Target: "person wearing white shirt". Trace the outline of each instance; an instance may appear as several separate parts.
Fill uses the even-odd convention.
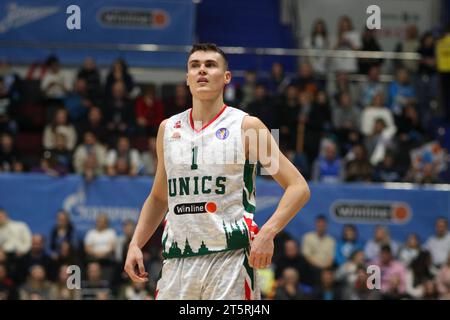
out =
[[[32,234],[27,224],[26,223],[9,219],[7,212],[2,208],[0,208],[0,248],[7,253],[11,254],[15,254],[17,256],[22,256],[31,250],[31,244]]]
[[[85,250],[90,260],[95,261],[109,261],[113,260],[116,248],[117,235],[115,230],[109,227],[109,222],[107,216],[104,214],[100,214],[97,218],[96,223],[96,227],[87,232],[84,242]]]
[[[136,149],[130,148],[130,143],[128,138],[124,136],[121,137],[119,137],[117,144],[117,148],[109,151],[106,157],[106,164],[107,174],[111,176],[122,175],[137,176],[141,162],[140,155]]]
[[[441,217],[436,220],[435,226],[436,234],[428,238],[426,242],[424,247],[431,252],[433,263],[437,268],[444,264],[447,260],[447,256],[450,249],[450,234],[448,231],[448,221],[445,217]]]

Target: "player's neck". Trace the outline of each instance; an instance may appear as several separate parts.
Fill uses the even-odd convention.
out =
[[[223,97],[219,96],[214,100],[205,100],[193,99],[192,117],[195,122],[201,122],[204,124],[208,123],[220,112],[224,105]]]

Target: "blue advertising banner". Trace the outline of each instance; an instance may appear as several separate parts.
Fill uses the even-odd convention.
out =
[[[81,236],[95,224],[95,218],[101,213],[105,213],[109,216],[112,226],[120,233],[122,221],[129,219],[137,220],[142,205],[151,189],[152,179],[148,177],[129,178],[125,177],[102,177],[87,184],[80,176],[72,175],[60,178],[54,178],[40,174],[1,174],[0,179],[0,206],[6,209],[12,219],[22,220],[28,223],[34,233],[48,234],[56,219],[56,212],[62,208],[68,211]],[[328,217],[330,234],[339,240],[344,223],[356,223],[362,242],[372,237],[374,225],[380,224],[388,226],[394,239],[404,242],[408,233],[417,233],[423,241],[434,232],[434,220],[440,216],[450,217],[450,189],[426,187],[402,189],[394,187],[373,186],[356,184],[338,185],[310,184],[312,195],[309,204],[287,225],[287,231],[300,240],[305,232],[313,230],[315,217],[321,213]],[[283,191],[275,182],[259,178],[257,182],[257,208],[255,219],[260,227],[275,210]]]
[[[33,43],[41,45],[50,44],[58,44],[81,47],[85,45],[149,44],[168,45],[191,45],[193,40],[195,17],[195,6],[191,0],[99,0],[95,1],[83,0],[74,1],[68,0],[59,1],[45,0],[35,1],[25,0],[0,1],[0,43],[7,42]],[[11,60],[25,62],[32,62],[51,53],[59,55],[63,63],[81,63],[86,54],[92,56],[101,64],[111,62],[114,57],[121,56],[126,56],[131,65],[160,66],[184,66],[186,54],[182,53],[168,55],[167,53],[102,50],[95,50],[87,48],[81,50],[72,48],[32,49],[25,47],[2,46],[1,53]]]

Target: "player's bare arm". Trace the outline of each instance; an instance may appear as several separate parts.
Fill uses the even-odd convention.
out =
[[[308,201],[310,197],[310,192],[307,183],[302,175],[290,161],[281,153],[277,144],[267,127],[258,118],[249,116],[244,118],[243,123],[244,135],[248,130],[258,132],[258,143],[250,143],[249,139],[245,139],[246,154],[250,161],[258,160],[266,170],[278,183],[285,191],[276,210],[270,218],[262,227],[252,242],[249,261],[250,265],[255,268],[264,268],[271,264],[274,248],[274,238],[289,222]]]
[[[151,237],[163,219],[168,207],[167,196],[167,181],[164,163],[163,144],[164,131],[166,120],[160,124],[157,136],[157,167],[154,181],[152,189],[149,195],[143,205],[133,237],[130,243],[124,269],[133,281],[140,282],[148,281],[148,274],[145,270],[143,262],[143,255],[141,249]]]

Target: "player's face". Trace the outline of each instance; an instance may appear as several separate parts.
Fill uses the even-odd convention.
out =
[[[212,51],[195,51],[189,58],[188,63],[187,82],[193,97],[204,100],[215,99],[218,95],[222,95],[223,93],[224,86],[230,82],[231,78],[231,73],[226,70],[224,58],[219,53]]]

